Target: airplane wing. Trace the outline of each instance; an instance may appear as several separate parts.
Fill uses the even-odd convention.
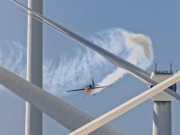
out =
[[[70,92],[81,91],[85,90],[84,87],[83,89],[79,89],[71,90],[66,91],[66,92]]]

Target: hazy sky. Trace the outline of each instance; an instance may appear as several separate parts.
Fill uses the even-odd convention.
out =
[[[158,69],[169,69],[169,63],[172,62],[174,71],[180,69],[180,64],[179,60],[180,54],[179,52],[180,48],[180,18],[179,9],[180,1],[176,0],[169,1],[161,0],[157,1],[157,0],[146,1],[142,0],[113,0],[106,2],[103,0],[78,0],[74,1],[64,0],[44,0],[44,15],[52,19],[88,39],[93,36],[98,32],[107,31],[111,29],[123,29],[130,32],[143,34],[148,36],[151,39],[153,47],[154,59],[151,66],[146,70],[151,73],[154,69],[154,63],[158,62]],[[93,116],[98,116],[102,114],[142,92],[149,88],[139,80],[130,75],[127,75],[109,88],[94,96],[87,96],[84,98],[81,92],[68,95],[64,92],[67,88],[82,87],[89,83],[90,78],[93,77],[96,81],[100,81],[101,77],[97,74],[102,65],[98,65],[97,60],[90,60],[91,65],[97,64],[94,69],[86,65],[83,69],[90,74],[84,74],[83,76],[75,74],[77,80],[82,83],[75,85],[71,82],[66,81],[62,87],[60,71],[67,71],[68,63],[73,62],[75,58],[81,57],[81,52],[89,53],[84,50],[84,47],[44,25],[44,65],[54,65],[45,70],[54,71],[49,78],[49,74],[44,76],[44,82],[50,82],[43,84],[49,91],[68,102],[90,114]],[[0,7],[0,64],[5,67],[18,74],[25,77],[26,49],[26,20],[27,16],[8,0],[0,0]],[[7,135],[11,134],[22,135],[24,134],[24,102],[19,98],[2,87],[0,87],[0,134]],[[122,131],[128,135],[152,135],[152,108],[153,102],[149,100],[144,103],[111,122],[110,124]],[[44,135],[52,135],[66,134],[70,132],[49,118],[45,116],[44,125]],[[172,134],[176,135],[180,132],[179,130],[180,120],[179,116],[180,112],[180,104],[177,100],[172,103]],[[116,68],[115,66],[107,62],[103,72],[103,76]],[[18,0],[26,5],[27,0]],[[58,66],[65,67],[65,69],[58,70]],[[74,63],[77,67],[83,63]],[[177,91],[179,94],[179,87]],[[83,54],[82,57],[87,55]],[[18,54],[13,52],[19,52]]]

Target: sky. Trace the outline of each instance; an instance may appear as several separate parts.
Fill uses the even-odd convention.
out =
[[[180,64],[178,58],[180,55],[178,52],[180,48],[179,44],[180,40],[180,20],[179,7],[180,3],[178,0],[168,1],[161,0],[157,1],[153,0],[149,1],[139,0],[134,1],[130,0],[115,0],[106,2],[102,0],[90,0],[92,1],[82,0],[71,1],[63,0],[56,0],[50,1],[44,0],[44,15],[86,38],[92,40],[98,36],[102,39],[102,46],[112,51],[116,50],[116,54],[126,59],[132,54],[136,47],[130,49],[126,46],[123,32],[136,35],[139,34],[148,40],[152,50],[147,63],[147,59],[140,59],[140,66],[150,73],[154,70],[155,63],[158,63],[157,69],[169,70],[169,63],[172,62],[173,66],[173,71],[180,69]],[[44,46],[43,50],[44,64],[44,88],[51,93],[95,117],[99,116],[104,113],[148,89],[147,85],[142,82],[130,74],[126,74],[122,77],[118,75],[119,79],[111,86],[98,93],[94,96],[88,95],[84,98],[84,93],[79,92],[77,93],[67,94],[65,90],[83,87],[90,83],[92,77],[96,83],[100,83],[102,79],[117,69],[117,67],[72,40],[44,25]],[[1,0],[0,3],[0,65],[25,78],[26,74],[26,46],[27,18],[26,14],[21,11],[9,0]],[[0,133],[4,135],[15,134],[24,135],[25,102],[18,97],[1,86],[0,89]],[[137,135],[141,134],[152,135],[152,109],[153,103],[151,99],[142,104],[109,123],[111,125],[117,128],[128,135]],[[69,131],[44,114],[44,135],[56,135],[69,133]],[[172,101],[172,135],[177,135],[179,132],[180,119],[178,115],[180,111],[179,101]],[[125,45],[117,49],[117,41]],[[28,0],[19,0],[19,2],[26,4]],[[121,32],[113,34],[111,33],[117,30]],[[100,43],[97,39],[93,42]],[[142,58],[142,56],[137,56],[137,59]],[[113,36],[113,40],[108,38]],[[107,46],[103,45],[108,42]],[[179,87],[177,91],[179,94]],[[84,71],[82,74],[80,71]]]

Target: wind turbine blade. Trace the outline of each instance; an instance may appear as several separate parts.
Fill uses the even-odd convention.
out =
[[[10,90],[24,100],[35,106],[38,109],[46,114],[71,131],[72,131],[76,129],[90,121],[94,118],[90,116],[84,112],[83,112],[79,110],[73,106],[58,98],[52,95],[33,84],[25,80],[5,69],[1,67],[0,68],[0,84],[1,84]],[[104,126],[103,128],[94,132],[94,134],[101,135],[103,134],[108,135],[113,134],[118,135],[122,135],[124,134],[120,132],[113,128],[108,126]]]
[[[180,94],[177,93],[172,90],[168,89],[164,90],[164,91],[175,98],[180,101]]]
[[[150,78],[150,74],[146,72],[140,68],[119,57],[112,53],[104,49],[97,45],[82,37],[64,27],[53,21],[35,11],[32,10],[26,6],[20,3],[15,0],[10,0],[13,2],[17,5],[21,7],[26,10],[30,11],[34,16],[32,17],[34,17],[38,20],[46,24],[52,28],[53,28],[59,32],[62,33],[68,37],[72,38],[72,39],[93,50],[101,55],[106,59],[119,67],[120,67],[128,71],[137,78],[148,84],[152,84],[154,86],[159,83],[151,79]],[[174,95],[174,94],[169,92],[168,94],[169,94],[175,98],[179,100],[180,99],[176,97],[180,97],[180,95]]]
[[[98,128],[114,119],[128,111],[132,109],[136,106],[142,103],[152,97],[161,92],[165,89],[174,84],[175,83],[180,81],[180,73],[177,73],[177,74],[160,83],[144,92],[133,98],[123,104],[108,112],[83,126],[68,135],[86,135],[90,133]]]

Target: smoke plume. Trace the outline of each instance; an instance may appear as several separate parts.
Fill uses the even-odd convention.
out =
[[[98,54],[86,48],[78,48],[74,47],[74,57],[69,57],[68,55],[58,56],[60,61],[56,61],[52,59],[48,59],[44,60],[43,70],[44,76],[44,88],[54,94],[63,95],[68,93],[64,92],[71,89],[82,88],[90,83],[92,78],[94,78],[96,84],[101,85],[111,85],[124,76],[128,72],[118,67],[117,67],[102,57]],[[122,29],[116,28],[118,29],[111,29],[104,31],[99,32],[88,38],[91,40],[91,41],[113,53],[145,70],[151,65],[153,58],[152,42],[148,36],[141,34],[136,34]],[[0,65],[23,77],[25,77],[26,70],[25,66],[26,62],[26,48],[18,42],[6,42],[1,43],[0,50]],[[103,89],[97,89],[94,93],[100,92]]]
[[[145,70],[146,69],[150,66],[153,60],[153,54],[152,43],[149,37],[145,35],[141,34],[137,34],[120,29],[112,29],[110,30],[98,33],[98,37],[95,37],[94,40],[98,45],[98,43],[102,45],[106,44],[106,49],[112,48],[109,46],[115,46],[110,51],[123,58],[133,64]],[[129,73],[127,71],[121,68],[116,68],[113,72],[105,76],[99,84],[104,86],[104,85],[108,86],[113,84],[114,83],[119,79],[123,77],[126,73]],[[102,88],[94,90],[94,93],[100,92],[102,89]],[[119,40],[120,38],[121,40],[121,41]]]

